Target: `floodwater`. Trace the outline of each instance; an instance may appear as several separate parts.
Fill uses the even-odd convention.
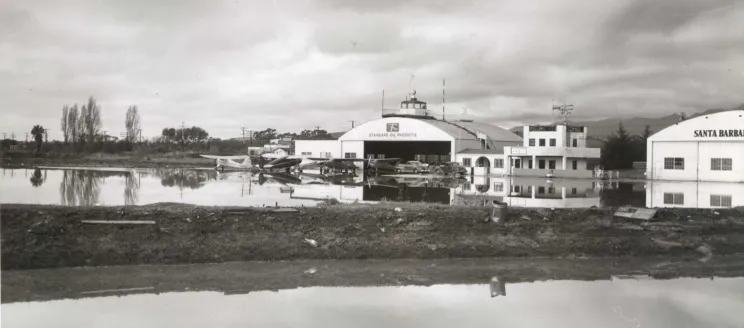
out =
[[[651,280],[641,278],[588,281],[561,280],[513,283],[487,282],[480,284],[438,284],[427,286],[312,287],[232,294],[217,291],[152,293],[91,297],[35,302],[2,303],[2,327],[247,327],[471,327],[675,327],[744,327],[744,278],[730,278]]]
[[[629,205],[641,207],[687,207],[708,208],[744,206],[744,184],[728,183],[666,182],[647,182],[633,183],[598,181],[589,179],[579,180],[508,177],[473,177],[466,179],[440,179],[418,176],[380,177],[374,178],[352,177],[325,179],[313,174],[297,175],[254,175],[244,172],[219,172],[212,170],[183,169],[17,169],[4,168],[0,177],[0,203],[52,204],[77,206],[142,205],[163,202],[174,202],[202,205],[249,206],[314,206],[325,199],[332,198],[344,203],[372,203],[382,201],[407,201],[446,204],[485,205],[496,199],[515,207],[579,208]]]

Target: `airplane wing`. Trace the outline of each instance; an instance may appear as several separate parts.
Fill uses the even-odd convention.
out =
[[[229,156],[209,155],[203,155],[202,153],[201,157],[212,159],[234,160],[236,160],[249,158],[252,156],[246,155],[237,155]]]
[[[357,162],[361,161],[362,162],[369,161],[368,159],[358,158],[335,158],[331,159],[328,159],[328,161],[339,162]]]

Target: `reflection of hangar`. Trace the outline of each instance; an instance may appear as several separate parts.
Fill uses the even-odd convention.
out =
[[[342,135],[337,142],[306,140],[298,140],[295,144],[295,154],[310,157],[363,158],[400,158],[404,160],[418,160],[426,163],[445,162],[454,160],[452,154],[466,151],[481,150],[503,154],[503,146],[517,146],[522,143],[521,138],[512,132],[489,124],[477,123],[469,120],[447,121],[434,118],[430,113],[425,102],[418,100],[414,92],[400,104],[400,108],[391,110],[383,110],[382,118],[363,123]]]

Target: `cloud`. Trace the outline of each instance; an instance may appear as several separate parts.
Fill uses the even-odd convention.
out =
[[[0,95],[4,105],[0,131],[21,133],[36,123],[51,127],[54,138],[62,137],[55,130],[63,104],[81,103],[89,96],[96,96],[103,108],[104,126],[110,131],[122,130],[125,110],[132,103],[141,108],[145,135],[157,135],[163,127],[180,124],[199,125],[218,137],[235,137],[242,126],[252,129],[276,128],[281,131],[297,131],[318,125],[332,132],[350,127],[348,120],[365,121],[379,117],[382,89],[386,90],[386,107],[395,106],[412,87],[437,113],[441,111],[442,79],[446,79],[447,112],[451,115],[465,115],[498,124],[553,120],[552,104],[566,102],[576,105],[575,118],[659,116],[682,111],[690,113],[714,107],[725,108],[744,103],[744,60],[738,55],[744,51],[744,7],[733,5],[733,0],[700,1],[684,0],[590,2],[586,1],[526,3],[503,1],[340,1],[336,0],[262,1],[136,1],[132,2],[79,0],[62,5],[56,1],[3,3],[0,7]]]

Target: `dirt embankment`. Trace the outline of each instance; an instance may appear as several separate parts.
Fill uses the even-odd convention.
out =
[[[174,204],[158,204],[149,206],[76,208],[59,206],[3,205],[0,211],[2,226],[2,270],[96,265],[161,264],[267,260],[319,259],[529,257],[577,258],[639,256],[686,256],[705,259],[719,255],[744,254],[744,214],[737,210],[708,210],[678,209],[660,210],[652,223],[613,218],[613,209],[554,210],[510,209],[510,219],[501,223],[488,222],[491,208],[437,206],[421,204],[404,205],[399,212],[391,205],[348,205],[300,209],[296,212],[280,213],[261,208],[236,208],[202,207]],[[130,225],[91,224],[82,220],[153,220],[158,224]]]

